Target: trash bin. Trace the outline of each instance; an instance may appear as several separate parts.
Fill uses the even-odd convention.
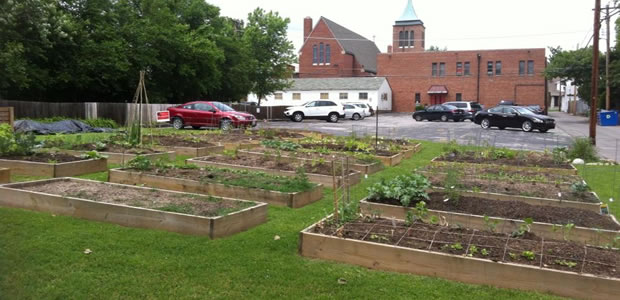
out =
[[[617,126],[619,123],[618,116],[618,112],[616,111],[602,111],[600,112],[599,113],[599,125],[602,126]]]

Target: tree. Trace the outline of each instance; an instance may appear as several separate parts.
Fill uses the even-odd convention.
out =
[[[438,47],[440,46],[435,46],[431,45],[428,50],[425,51],[434,52],[443,52],[448,51],[448,50],[447,46],[443,48]]]
[[[277,12],[271,12],[266,13],[263,9],[258,8],[248,15],[248,22],[243,35],[243,39],[250,52],[251,58],[249,64],[249,78],[252,83],[251,92],[257,95],[259,107],[262,99],[266,96],[290,86],[289,78],[291,78],[292,72],[289,66],[294,63],[296,59],[293,51],[294,47],[292,42],[287,39],[286,34],[287,27],[290,22],[288,18],[283,19]]]
[[[560,47],[552,48],[549,48],[551,54],[550,61],[545,70],[544,74],[547,79],[559,78],[562,80],[571,80],[576,85],[580,87],[578,93],[579,97],[589,102],[591,93],[590,89],[591,85],[592,63],[593,51],[592,47],[578,49],[578,50],[565,51]],[[604,67],[600,69],[604,71]]]

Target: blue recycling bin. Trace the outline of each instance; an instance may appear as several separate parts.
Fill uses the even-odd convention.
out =
[[[602,126],[617,126],[619,123],[618,112],[616,111],[603,111],[599,112],[599,125]]]

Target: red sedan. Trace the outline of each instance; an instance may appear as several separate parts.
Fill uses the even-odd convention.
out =
[[[204,127],[218,127],[225,130],[235,127],[255,127],[257,123],[256,118],[251,114],[236,111],[225,104],[218,102],[196,101],[169,108],[170,116],[170,121],[175,129],[182,129],[186,126],[192,126],[195,130]]]

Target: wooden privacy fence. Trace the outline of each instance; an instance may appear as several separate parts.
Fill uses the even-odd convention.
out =
[[[13,126],[14,118],[14,108],[12,107],[0,107],[0,124],[4,123],[8,123],[9,125]]]
[[[102,118],[111,119],[122,125],[126,123],[132,106],[138,104],[126,103],[84,102],[67,103],[57,102],[37,102],[5,100],[0,100],[0,109],[7,107],[14,107],[14,119],[33,118],[31,119],[58,117],[62,117],[80,119],[91,119]],[[261,120],[273,120],[284,119],[284,112],[287,106],[267,107],[262,107],[257,111],[258,106],[252,105],[226,103],[238,111],[251,113]],[[147,105],[142,105],[142,114],[145,124],[149,119],[154,123],[156,122],[155,111],[162,111],[179,104],[149,104]],[[2,110],[0,110],[0,119],[2,116]]]

